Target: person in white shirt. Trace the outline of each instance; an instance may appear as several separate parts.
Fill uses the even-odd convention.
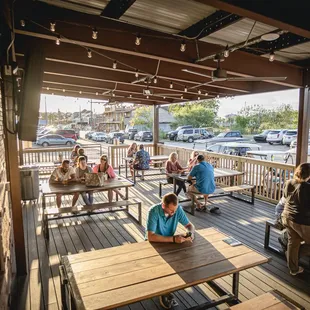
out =
[[[63,161],[60,167],[55,168],[49,180],[49,183],[54,184],[60,184],[67,185],[68,183],[75,182],[76,180],[75,171],[73,167],[70,167],[70,161],[68,160],[63,160]],[[61,206],[61,200],[62,194],[57,194],[56,197],[56,203],[58,208],[62,207]],[[76,204],[78,197],[79,196],[74,195],[72,202],[72,207]]]

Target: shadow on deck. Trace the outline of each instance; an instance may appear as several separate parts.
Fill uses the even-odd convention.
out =
[[[23,206],[24,222],[29,270],[28,276],[18,279],[15,289],[16,297],[11,298],[13,302],[11,309],[61,309],[60,284],[58,266],[62,255],[78,253],[143,241],[144,228],[132,221],[124,212],[100,214],[76,218],[59,220],[50,222],[50,242],[45,242],[41,227],[41,208],[39,200],[39,206],[29,203]],[[272,257],[272,261],[262,266],[249,269],[240,273],[240,290],[239,300],[244,301],[271,290],[276,289],[302,305],[307,309],[310,309],[310,289],[309,272],[295,277],[290,276],[284,259],[263,249],[265,221],[274,217],[274,206],[256,199],[254,206],[226,197],[214,198],[213,202],[221,208],[222,215],[214,215],[197,212],[195,217],[189,215],[189,219],[193,222],[197,229],[209,227],[215,227],[225,233],[233,236],[245,244],[260,252]],[[158,183],[162,176],[149,177],[143,182],[139,181],[134,188],[130,189],[130,198],[136,198],[143,201],[143,226],[145,222],[148,208],[152,205],[160,202],[158,195]],[[176,292],[176,296],[179,304],[175,309],[185,309],[205,302],[217,296],[215,292],[206,283],[197,286]],[[122,308],[135,310],[144,309],[161,309],[157,298],[126,306]],[[231,277],[227,276],[215,281],[223,287],[231,291]],[[270,243],[277,246],[277,232],[272,232]],[[95,200],[102,201],[106,198],[103,193],[95,194]],[[64,204],[71,204],[70,197],[68,197]],[[172,187],[167,186],[164,191],[171,191]],[[216,309],[225,309],[226,305],[221,305]],[[53,204],[54,200],[49,201]]]

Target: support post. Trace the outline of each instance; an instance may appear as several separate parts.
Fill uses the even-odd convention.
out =
[[[153,137],[154,151],[154,155],[158,155],[158,147],[159,137],[159,105],[157,105],[155,104],[153,108]]]
[[[304,162],[307,162],[308,148],[309,131],[310,113],[310,97],[309,88],[307,84],[305,87],[300,89],[299,102],[298,126],[297,146],[296,159],[296,166]]]
[[[20,166],[24,165],[23,152],[23,143],[20,139],[19,142],[19,147],[18,145],[19,153],[19,165],[22,165]]]

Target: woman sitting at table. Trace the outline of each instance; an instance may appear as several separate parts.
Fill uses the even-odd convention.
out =
[[[85,183],[85,173],[92,173],[92,169],[89,165],[88,167],[86,161],[85,157],[81,156],[79,157],[78,158],[78,165],[75,169],[75,175],[78,182]],[[76,193],[74,196],[74,199],[78,199],[80,193],[82,196],[83,200],[86,205],[92,205],[93,203],[93,192],[91,191],[89,192]]]
[[[102,155],[100,159],[100,164],[96,165],[93,169],[93,172],[96,173],[103,173],[107,174],[108,179],[114,179],[116,176],[112,166],[108,163],[108,156],[106,155]],[[125,197],[119,190],[115,189],[113,190],[108,190],[108,201],[111,202],[112,202],[113,198],[113,191],[117,194],[118,194],[124,201]]]
[[[166,163],[165,169],[167,174],[174,173],[179,174],[177,173],[181,173],[185,171],[185,168],[182,168],[178,161],[178,157],[177,153],[173,152],[172,152],[169,157],[169,159]],[[178,187],[175,194],[178,196],[182,190],[183,188],[184,193],[186,193],[186,189],[185,182],[184,182],[180,180],[175,180],[176,184]],[[167,182],[171,184],[173,184],[173,178],[167,175]]]
[[[191,155],[188,161],[188,170],[191,171],[195,165],[199,164],[198,163],[197,156],[198,158],[199,152],[197,151],[193,151],[191,154]]]
[[[75,161],[76,159],[79,155],[78,156],[78,151],[81,147],[81,146],[77,144],[78,145],[75,145],[72,151],[71,156],[71,160]]]
[[[135,154],[137,153],[138,149],[137,142],[136,144],[135,142],[131,144],[127,150],[127,157],[131,157],[134,158]],[[129,162],[129,166],[132,177],[133,175],[133,159],[131,160]]]

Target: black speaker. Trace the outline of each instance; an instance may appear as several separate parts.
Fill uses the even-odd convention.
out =
[[[40,97],[43,82],[44,66],[45,57],[44,56],[44,48],[37,44],[33,44],[31,48],[25,53],[25,77],[23,82],[22,95],[20,106],[20,115],[18,125],[18,135],[20,140],[29,141],[36,141],[38,123],[39,119]]]

